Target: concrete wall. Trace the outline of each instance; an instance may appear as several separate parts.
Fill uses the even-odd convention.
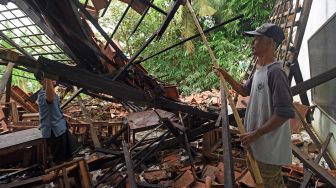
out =
[[[332,16],[336,11],[336,0],[313,0],[312,6],[307,25],[301,48],[298,59],[303,76],[303,79],[306,80],[310,78],[309,62],[308,49],[308,39]],[[334,134],[334,137],[332,138],[328,148],[330,153],[336,162],[336,123],[324,114],[320,109],[316,108],[314,115],[313,127],[320,139],[324,141],[330,131]],[[310,98],[311,97],[309,92],[308,94]]]

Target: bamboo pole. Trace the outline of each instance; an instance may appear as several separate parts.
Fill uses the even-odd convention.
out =
[[[192,16],[203,41],[207,48],[212,60],[212,62],[214,65],[214,67],[219,68],[219,64],[217,59],[216,59],[214,54],[211,48],[201,27],[189,1],[187,0],[186,4]],[[221,75],[219,76],[220,80],[220,83],[223,87],[225,94],[226,95],[233,112],[236,121],[238,126],[238,128],[241,134],[246,133],[245,129],[240,118],[237,110],[231,96],[228,88],[226,84],[225,85],[225,80],[223,76]],[[248,159],[250,163],[253,175],[254,175],[257,186],[258,187],[264,187],[263,185],[263,181],[260,173],[258,165],[250,149],[248,149],[247,152]]]

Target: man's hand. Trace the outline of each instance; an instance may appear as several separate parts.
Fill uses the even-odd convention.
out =
[[[225,81],[227,81],[237,93],[243,96],[247,96],[247,94],[244,89],[242,85],[236,81],[234,79],[228,72],[223,69],[219,67],[213,67],[213,71],[219,76],[222,75],[224,77]]]
[[[257,131],[257,130],[250,132],[239,135],[239,136],[241,140],[242,145],[247,148],[251,146],[249,145],[260,137],[260,136]]]

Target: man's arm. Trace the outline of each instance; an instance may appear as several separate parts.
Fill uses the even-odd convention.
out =
[[[48,103],[52,103],[54,99],[55,95],[54,87],[52,81],[52,80],[46,78],[44,79],[45,83],[46,97],[47,104]]]
[[[251,132],[250,132],[243,134],[240,135],[241,141],[243,145],[248,147],[249,145],[261,136],[270,132],[278,128],[284,124],[289,118],[276,115],[277,114],[273,114],[269,120],[261,127]]]
[[[239,83],[230,75],[224,70],[220,68],[216,69],[219,73],[223,75],[224,79],[228,82],[237,93],[245,97],[245,96],[249,96],[248,95],[245,90],[242,84]]]

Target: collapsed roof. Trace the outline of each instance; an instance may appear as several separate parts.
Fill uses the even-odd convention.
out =
[[[176,88],[161,83],[151,76],[147,72],[140,64],[138,58],[141,52],[156,38],[160,38],[169,24],[182,1],[178,0],[172,6],[171,11],[167,13],[153,4],[145,0],[122,1],[129,4],[127,8],[132,8],[139,13],[145,14],[150,7],[166,15],[166,19],[158,29],[143,45],[136,53],[129,57],[123,52],[118,42],[110,37],[99,24],[97,20],[99,15],[98,11],[101,11],[103,16],[111,1],[92,1],[93,7],[88,6],[86,1],[83,5],[79,1],[56,0],[41,0],[25,1],[9,0],[2,2],[4,8],[0,12],[0,35],[8,43],[4,48],[9,46],[23,54],[17,64],[23,65],[29,71],[34,72],[38,69],[46,73],[46,75],[63,83],[82,87],[80,91],[95,96],[107,95],[106,99],[119,101],[134,109],[136,104],[144,104],[169,110],[173,109],[208,118],[215,118],[216,115],[178,102],[178,93]],[[100,32],[106,42],[98,40],[90,25]]]

